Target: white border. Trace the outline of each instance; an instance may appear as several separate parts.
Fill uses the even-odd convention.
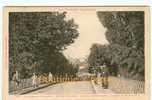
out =
[[[2,54],[2,47],[3,41],[2,36],[3,22],[2,18],[3,20],[2,14],[3,16],[3,7],[6,6],[51,6],[49,5],[58,6],[127,6],[136,5],[141,6],[146,5],[150,6],[151,13],[150,13],[152,17],[152,2],[151,4],[150,0],[4,0],[0,0],[0,61],[1,59],[0,66],[0,81],[1,79],[0,83],[0,87],[1,89],[0,94],[0,98],[2,98],[2,79],[3,81],[2,75],[3,77],[2,72],[2,57],[3,59]],[[151,70],[150,77],[152,77],[152,68],[150,68]],[[152,84],[152,80],[150,80],[151,85]],[[152,34],[150,34],[150,37],[152,37]],[[152,46],[152,40],[151,42],[151,48]],[[152,62],[152,59],[149,60]],[[152,20],[150,20],[151,22],[152,24]],[[151,89],[152,91],[152,86]],[[150,28],[152,28],[151,26]],[[152,54],[151,55],[152,57]],[[151,94],[152,96],[152,93]]]

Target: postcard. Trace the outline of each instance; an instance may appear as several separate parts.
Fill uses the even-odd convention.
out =
[[[150,34],[149,7],[145,6],[95,6],[29,6],[8,6],[3,9],[3,62],[3,99],[6,100],[59,100],[102,100],[149,100],[150,82],[150,75],[149,77],[150,69]]]

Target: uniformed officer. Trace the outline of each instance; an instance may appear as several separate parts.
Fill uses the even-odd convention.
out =
[[[53,79],[52,75],[52,74],[53,73],[49,72],[49,82],[52,82],[52,77]]]
[[[108,88],[108,70],[106,66],[105,67],[105,63],[103,67],[102,78],[103,76],[102,81],[102,87],[106,89]]]
[[[19,84],[18,72],[16,71],[13,76],[12,80],[15,82],[16,86],[20,85]]]
[[[33,73],[32,80],[32,84],[34,88],[36,87],[37,83],[36,84],[37,75],[36,77],[35,73]]]

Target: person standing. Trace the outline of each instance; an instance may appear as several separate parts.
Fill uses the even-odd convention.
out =
[[[108,70],[106,66],[105,67],[105,63],[103,67],[102,78],[103,76],[102,83],[102,87],[106,89],[108,88]]]
[[[49,82],[52,82],[52,74],[53,73],[49,72]]]
[[[97,84],[100,84],[100,79],[101,73],[99,71],[97,74]]]
[[[36,78],[37,78],[35,74],[36,73],[33,73],[32,80],[32,85],[35,89],[37,84],[36,83]]]
[[[16,70],[16,73],[15,71],[12,79],[15,83],[16,87],[20,84],[19,83],[18,72]]]

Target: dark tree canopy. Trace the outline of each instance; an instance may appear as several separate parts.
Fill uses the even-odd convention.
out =
[[[90,55],[89,57],[91,66],[95,65],[96,64],[103,65],[101,64],[105,63],[109,66],[115,66],[119,67],[119,73],[126,77],[130,77],[135,79],[139,79],[143,80],[144,78],[144,12],[136,11],[128,11],[124,12],[120,11],[114,12],[99,12],[101,11],[97,12],[98,17],[101,23],[107,30],[105,34],[107,39],[109,43],[108,45],[102,45],[96,44],[92,46]],[[94,62],[99,62],[97,63]]]
[[[103,25],[103,26],[107,28],[106,34],[105,34],[107,39],[110,43],[111,44],[117,44],[125,46],[134,48],[139,49],[143,51],[144,45],[144,12],[140,11],[142,12],[129,11],[131,12],[97,12],[99,19]]]
[[[51,61],[51,56],[54,56],[58,54],[61,55],[63,54],[61,53],[68,45],[72,44],[79,34],[77,30],[78,26],[78,25],[75,24],[73,19],[67,19],[66,16],[66,12],[10,12],[9,15],[9,52],[10,70],[12,67],[16,70],[22,70],[22,69],[24,65],[25,69],[30,69],[35,67],[36,66],[42,66],[42,64],[47,64],[47,67],[50,67],[49,64]],[[67,58],[63,57],[61,58],[65,59]],[[55,63],[55,60],[54,62],[51,63]]]

